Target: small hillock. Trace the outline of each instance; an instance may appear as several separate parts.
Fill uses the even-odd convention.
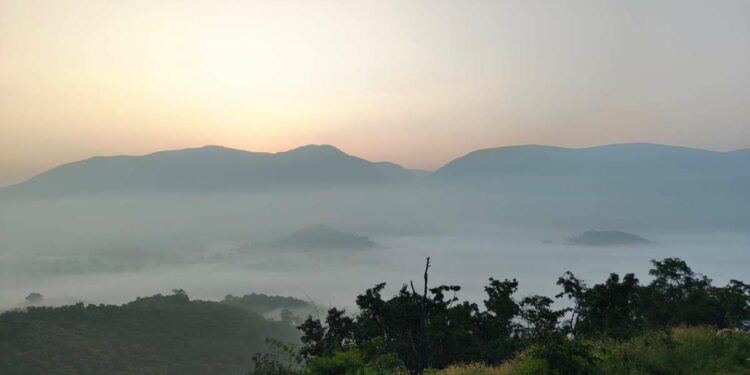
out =
[[[580,234],[569,237],[566,240],[566,244],[572,245],[593,246],[642,245],[651,244],[652,242],[638,235],[626,232],[615,230],[589,230]]]
[[[356,249],[370,249],[377,245],[366,236],[359,235],[345,232],[323,225],[316,225],[301,229],[286,236],[269,242],[259,243],[255,244],[255,247],[266,248],[296,250],[333,250]]]

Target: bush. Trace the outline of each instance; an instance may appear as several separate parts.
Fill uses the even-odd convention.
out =
[[[590,342],[589,347],[598,359],[589,366],[575,368],[565,361],[556,363],[549,361],[550,357],[555,358],[549,351],[562,349],[553,344],[544,350],[533,349],[519,355],[514,359],[494,367],[479,363],[450,366],[442,370],[430,371],[430,375],[529,375],[552,374],[576,374],[583,370],[596,375],[644,375],[661,374],[665,375],[742,374],[750,374],[750,333],[724,330],[718,335],[716,329],[709,327],[678,328],[669,332],[661,331],[652,331],[624,342],[612,340]]]
[[[580,340],[569,339],[561,334],[557,333],[533,347],[528,354],[530,358],[535,359],[545,367],[543,371],[535,372],[539,374],[562,375],[579,375],[590,374],[593,372],[597,359],[592,352],[592,346]]]
[[[316,357],[309,360],[306,365],[306,371],[312,374],[321,375],[355,375],[364,374],[366,369],[365,363],[361,352],[357,349],[353,349],[348,351],[340,351],[335,353],[330,357]]]
[[[601,362],[598,367],[601,374],[738,374],[750,374],[750,337],[747,333],[731,331],[726,334],[718,334],[714,328],[705,327],[678,328],[668,332],[652,332],[621,344],[606,342],[601,351]]]

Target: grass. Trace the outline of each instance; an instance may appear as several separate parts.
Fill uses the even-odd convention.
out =
[[[592,374],[621,375],[639,375],[654,374],[673,375],[724,374],[750,374],[750,333],[728,332],[718,335],[716,330],[710,327],[673,328],[670,332],[652,332],[625,342],[606,341],[595,342],[597,362]],[[555,374],[555,370],[549,371],[544,361],[522,354],[513,360],[495,367],[478,364],[455,365],[442,370],[430,372],[434,375],[516,375]]]
[[[750,374],[750,336],[746,333],[733,332],[723,335],[718,335],[715,329],[708,327],[677,328],[668,333],[654,333],[642,336],[621,344],[606,342],[601,351],[601,362],[598,366],[605,374],[697,374]]]

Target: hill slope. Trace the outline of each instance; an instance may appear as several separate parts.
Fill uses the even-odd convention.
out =
[[[566,243],[570,245],[594,246],[641,245],[652,244],[652,242],[636,234],[614,230],[587,230],[585,232],[572,236],[567,239]]]
[[[494,148],[475,151],[452,161],[435,172],[434,177],[442,179],[475,178],[526,177],[540,176],[549,177],[559,176],[626,177],[657,178],[662,177],[707,178],[720,176],[744,179],[750,178],[750,153],[745,150],[730,152],[719,152],[681,147],[653,144],[637,144],[618,144],[576,149],[549,146],[529,145]]]
[[[211,192],[244,191],[285,188],[321,188],[402,182],[411,178],[413,174],[400,166],[390,163],[372,163],[366,160],[348,155],[333,146],[323,145],[308,145],[285,152],[273,153],[258,153],[216,146],[161,152],[140,156],[126,156],[96,157],[63,165],[41,174],[27,181],[0,190],[5,194],[28,196],[47,196],[112,192]]]
[[[268,350],[264,340],[268,337],[292,341],[299,337],[295,328],[286,323],[267,321],[256,313],[216,302],[191,301],[183,294],[143,298],[121,306],[89,305],[80,304],[56,308],[31,308],[27,311],[5,312],[0,317],[0,374],[74,374],[242,374],[252,367],[251,357],[255,352]]]

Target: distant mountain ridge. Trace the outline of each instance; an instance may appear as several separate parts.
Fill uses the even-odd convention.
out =
[[[733,174],[742,178],[750,178],[750,150],[746,149],[727,152],[718,152],[677,146],[643,143],[630,143],[581,148],[569,148],[535,145],[512,146],[477,150],[450,162],[435,172],[433,176],[437,178],[485,178],[489,177],[568,176],[584,175],[601,176],[612,176],[633,174],[644,175],[700,175]]]
[[[308,145],[284,152],[272,153],[254,152],[215,146],[158,152],[140,156],[124,156],[96,157],[59,166],[19,184],[0,189],[0,191],[36,195],[56,195],[109,192],[217,192],[288,188],[321,188],[375,184],[399,183],[413,178],[415,174],[394,163],[382,162],[375,163],[349,155],[330,145]]]
[[[735,190],[750,189],[750,149],[722,152],[683,147],[644,143],[630,143],[581,148],[569,148],[535,145],[510,146],[478,150],[453,160],[433,173],[409,170],[391,162],[371,162],[345,153],[331,145],[309,145],[278,153],[254,152],[215,146],[158,152],[140,156],[96,157],[59,166],[19,184],[0,189],[0,196],[52,196],[109,192],[242,192],[267,190],[378,186],[423,180],[438,184],[449,183],[470,186],[474,181],[485,180],[508,185],[520,180],[524,189],[529,183],[539,185],[538,179],[558,178],[577,183],[584,181],[596,183],[604,182],[623,188],[651,186],[661,187],[665,190],[679,184],[709,183]]]

